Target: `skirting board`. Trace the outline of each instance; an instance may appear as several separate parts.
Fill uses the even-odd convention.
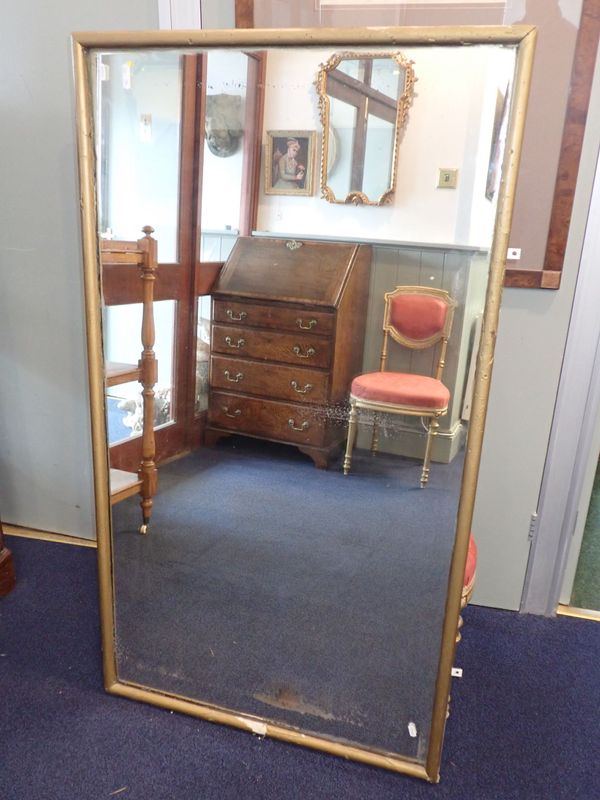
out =
[[[96,541],[68,535],[10,525],[3,522],[3,531],[6,536],[13,536],[74,545],[93,548],[97,547]]]
[[[557,609],[557,615],[566,616],[593,621],[600,622],[600,611],[579,608],[563,605],[559,605]]]
[[[394,421],[393,430],[386,431],[385,421],[380,425],[378,452],[420,459],[424,457],[426,438],[425,430],[400,423]],[[438,432],[434,439],[432,453],[432,461],[440,463],[450,463],[460,451],[466,440],[466,428],[459,420],[451,430]],[[372,427],[368,424],[359,426],[356,445],[358,449],[369,450],[371,445]]]

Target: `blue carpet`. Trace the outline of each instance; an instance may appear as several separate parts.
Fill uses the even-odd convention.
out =
[[[216,449],[204,448],[162,467],[149,536],[138,536],[139,508],[136,497],[113,509],[119,676],[124,680],[263,717],[296,728],[422,760],[427,748],[460,478],[460,458],[450,465],[435,464],[427,490],[419,489],[420,461],[357,453],[354,473],[345,477],[337,464],[327,471],[315,469],[311,460],[293,448],[241,438],[224,440]],[[409,722],[417,726],[418,738],[409,736]],[[156,586],[170,587],[157,594]]]
[[[94,800],[115,797],[125,800],[334,800],[426,800],[558,800],[578,798],[593,800],[600,796],[598,768],[600,624],[566,618],[545,619],[473,607],[467,609],[458,660],[465,677],[454,682],[440,784],[436,787],[402,776],[107,695],[102,688],[94,550],[22,539],[10,536],[6,541],[16,557],[17,588],[0,602],[0,797],[4,800]]]

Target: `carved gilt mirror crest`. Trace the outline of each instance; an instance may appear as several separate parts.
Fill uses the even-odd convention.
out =
[[[396,167],[399,143],[413,97],[415,77],[412,62],[399,52],[365,53],[345,51],[333,54],[321,67],[316,81],[322,129],[321,194],[328,202],[379,205],[390,202],[396,187]]]

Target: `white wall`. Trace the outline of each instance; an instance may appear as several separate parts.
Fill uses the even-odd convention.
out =
[[[0,497],[0,516],[9,523],[94,539],[90,431],[82,290],[82,262],[80,244],[70,32],[76,30],[157,27],[156,0],[102,0],[59,0],[50,4],[27,1],[3,4],[0,31],[0,111],[2,118],[0,172],[2,195],[0,214]]]
[[[115,239],[131,240],[140,239],[144,225],[152,225],[158,244],[158,261],[167,263],[178,261],[177,242],[181,116],[182,63],[177,53],[167,52],[153,55],[125,53],[105,54],[102,59],[107,74],[95,96],[96,105],[101,101],[99,95],[104,95],[103,118],[97,124],[97,150],[102,129],[105,143],[104,162],[106,181],[100,188],[106,199],[106,218],[101,230],[111,229]],[[146,118],[150,124],[141,124]],[[101,115],[97,109],[96,120]]]
[[[492,131],[496,90],[505,88],[513,72],[513,51],[486,47],[454,48],[403,48],[401,53],[414,62],[416,81],[414,99],[400,143],[397,171],[397,187],[392,203],[383,207],[356,207],[328,203],[319,197],[318,178],[312,198],[260,194],[258,230],[277,233],[341,235],[436,244],[455,244],[482,247],[490,245],[495,205],[485,197],[485,183]],[[308,52],[289,49],[270,52],[267,67],[264,130],[321,130],[316,91],[313,85],[320,65],[332,55],[332,49],[315,49]],[[457,190],[437,188],[439,168],[459,168]],[[320,155],[320,140],[314,168],[317,175]]]
[[[243,160],[243,138],[240,138],[236,153],[227,157],[220,157],[212,154],[205,142],[203,161],[202,208],[202,226],[203,230],[222,231],[228,226],[232,229],[239,229],[241,200],[241,187]],[[248,57],[239,52],[215,51],[208,54],[207,95],[229,94],[242,96],[242,125],[244,117],[244,108],[247,86]]]

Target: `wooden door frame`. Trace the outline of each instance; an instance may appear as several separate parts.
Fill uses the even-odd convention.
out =
[[[191,444],[190,429],[193,413],[190,409],[190,395],[193,409],[194,375],[194,360],[189,357],[193,341],[195,347],[195,310],[191,309],[194,286],[195,245],[200,198],[198,192],[203,140],[200,122],[202,115],[202,100],[196,88],[202,84],[201,61],[198,55],[183,55],[182,84],[177,243],[177,261],[171,263],[159,262],[154,301],[169,300],[175,302],[172,392],[171,400],[173,421],[157,429],[155,433],[157,463],[189,451]],[[109,283],[105,281],[104,299],[106,306],[141,302],[141,288],[136,276],[126,276],[114,270]],[[136,468],[141,446],[140,437],[133,437],[110,447],[111,467],[131,470]],[[160,239],[157,249],[160,256]]]
[[[266,54],[261,51],[245,53],[248,58],[247,87],[245,107],[241,188],[241,200],[239,224],[239,236],[249,236],[256,227],[260,178],[263,115],[264,105],[264,87],[266,68]],[[201,218],[201,181],[197,188],[198,204],[195,226],[194,279],[193,285],[194,309],[193,341],[190,342],[190,353],[195,354],[196,342],[197,314],[198,298],[210,294],[224,262],[200,262],[200,242],[202,233]],[[195,370],[190,394],[188,394],[188,409],[191,414],[188,426],[190,433],[189,447],[193,449],[202,445],[207,412],[195,413]],[[198,133],[199,160],[204,148],[204,130]],[[199,119],[204,119],[205,97],[204,92]],[[190,360],[195,367],[195,358]]]
[[[235,28],[254,28],[254,0],[235,0]]]
[[[160,263],[157,272],[155,300],[172,300],[176,303],[174,336],[172,410],[174,421],[155,430],[157,464],[188,452],[202,443],[206,412],[195,415],[197,323],[197,297],[209,294],[222,266],[222,262],[200,262],[202,175],[205,133],[204,124],[206,101],[206,54],[183,55],[182,97],[179,180],[178,254],[176,263]],[[248,51],[248,77],[245,109],[240,219],[239,224],[240,235],[249,235],[255,229],[258,209],[258,190],[260,178],[265,66],[265,53]],[[141,290],[136,275],[122,274],[113,270],[105,289],[106,305],[114,305],[141,302]],[[116,468],[132,470],[139,459],[140,437],[133,437],[110,447],[111,465]]]

